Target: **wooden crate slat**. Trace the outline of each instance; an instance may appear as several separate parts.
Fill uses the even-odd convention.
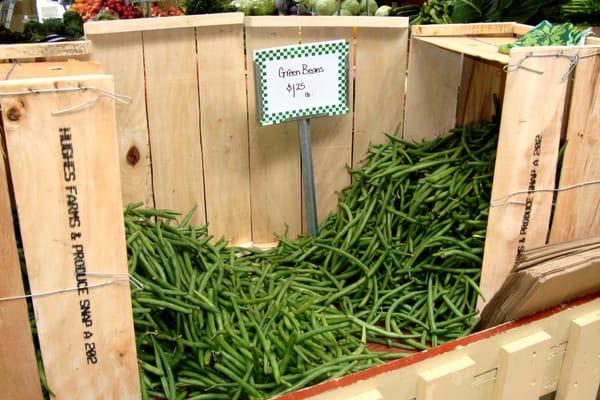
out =
[[[445,24],[423,25],[415,25],[411,27],[411,34],[414,36],[456,36],[477,35],[477,36],[489,34],[504,34],[509,35],[513,33],[516,25],[514,22],[493,22],[491,23],[463,24]]]
[[[287,229],[288,237],[294,237],[302,231],[301,214],[301,176],[297,126],[296,122],[262,127],[258,126],[255,98],[254,68],[252,59],[254,50],[297,43],[298,39],[298,27],[255,28],[246,26],[246,35],[248,102],[249,142],[253,241],[257,243],[273,242],[273,232],[282,233]]]
[[[48,383],[57,398],[116,399],[139,399],[140,395],[129,283],[126,279],[97,288],[91,286],[114,279],[114,274],[128,276],[117,154],[117,142],[113,99],[103,97],[86,109],[56,116],[50,113],[94,99],[95,92],[78,92],[6,96],[1,99],[11,172],[13,180],[30,286],[32,293],[51,292],[67,288],[79,289],[33,298],[38,334]],[[113,92],[114,88],[111,76],[86,76],[1,82],[1,92],[77,87],[81,85]]]
[[[0,300],[0,354],[0,393],[8,399],[21,400],[41,400],[42,396],[33,341],[26,299],[18,300]],[[13,226],[13,217],[3,153],[3,148],[0,144],[0,238],[0,273],[2,277],[0,281],[0,298],[19,296],[24,294],[23,282]]]
[[[500,105],[502,102],[505,84],[506,75],[501,66],[497,63],[479,59],[469,56],[465,56],[463,60],[461,83],[459,89],[457,110],[456,125],[461,126],[470,123],[484,121],[491,121],[492,117],[496,115],[496,111],[494,103],[494,95],[496,95]]]
[[[148,125],[151,147],[153,184],[155,204],[157,208],[168,208],[185,214],[194,206],[198,207],[190,222],[195,225],[203,224],[206,220],[204,193],[203,163],[201,144],[195,32],[193,28],[175,29],[143,32],[144,56],[145,63]]]
[[[88,40],[83,41],[75,41],[55,43],[34,43],[7,45],[0,46],[0,60],[21,59],[29,59],[53,57],[78,57],[87,55],[90,51],[91,42]]]
[[[136,202],[142,202],[148,207],[154,206],[151,164],[145,92],[143,50],[141,33],[128,33],[101,35],[88,35],[94,44],[92,58],[100,63],[104,71],[114,76],[116,93],[130,96],[134,99],[131,105],[116,104],[116,111],[119,146],[119,157],[122,185],[123,202],[125,205]],[[87,22],[85,28],[87,33]]]
[[[418,379],[416,400],[444,399],[442,398],[456,399],[475,400],[471,388],[471,384],[475,363],[470,357],[465,356],[454,360],[447,360],[443,357],[440,357],[435,366],[429,368],[419,374]]]
[[[576,68],[567,129],[567,145],[561,169],[561,175],[558,187],[560,189],[600,179],[600,57],[580,58]],[[557,196],[551,231],[550,242],[554,243],[583,238],[600,234],[600,183],[559,192]],[[581,56],[591,52],[580,51]]]
[[[478,308],[482,309],[484,304],[496,293],[512,268],[519,253],[525,249],[540,246],[546,243],[552,206],[552,193],[546,192],[512,195],[517,192],[530,190],[554,188],[567,82],[563,77],[569,66],[569,58],[535,57],[527,60],[523,65],[545,73],[537,74],[522,68],[511,71],[507,78],[491,198],[492,202],[488,221],[480,286],[486,300],[479,299]],[[518,52],[511,55],[511,66],[521,61],[522,55]],[[562,50],[568,56],[577,50]]]
[[[323,221],[327,215],[337,210],[338,193],[344,188],[350,184],[350,177],[347,171],[347,166],[352,164],[353,118],[353,111],[352,100],[354,91],[350,82],[349,93],[350,112],[344,115],[331,117],[315,118],[310,120],[312,145],[313,165],[317,202],[317,215],[319,223]],[[332,40],[345,39],[350,43],[349,64],[349,79],[351,79],[352,63],[354,52],[351,28],[327,28],[307,27],[302,29],[300,38],[302,43]],[[308,232],[304,200],[304,189],[302,185],[302,232]]]
[[[204,164],[206,211],[210,233],[218,237],[222,235],[236,243],[251,241],[250,176],[249,172],[247,108],[243,30],[242,24],[213,27],[200,27],[196,29],[198,56],[199,89],[202,145]]]
[[[404,119],[404,98],[407,62],[408,31],[404,29],[379,29],[359,28],[356,34],[356,68],[355,119],[353,166],[358,166],[361,160],[365,157],[369,143],[383,143],[387,141],[386,133],[402,135],[402,127]]]
[[[446,134],[456,123],[457,95],[461,80],[461,55],[457,53],[437,47],[413,38],[410,49],[406,99],[405,122],[403,135],[405,139],[419,141],[428,140],[440,135]]]
[[[218,13],[207,15],[192,15],[163,18],[144,18],[128,20],[100,21],[90,21],[85,24],[86,35],[94,35],[145,31],[179,29],[203,26],[212,26],[235,25],[243,23],[244,17],[243,13],[238,12],[236,13]]]
[[[509,60],[509,56],[498,52],[499,45],[505,43],[513,42],[516,38],[499,38],[477,37],[414,37],[415,41],[421,41],[429,43],[439,47],[468,55],[503,64],[507,64]]]
[[[546,360],[551,336],[542,330],[527,336],[513,341],[502,346],[500,352],[497,378],[495,386],[494,400],[510,400],[518,398],[524,400],[538,400],[543,390],[543,366]]]
[[[91,74],[102,73],[102,69],[99,63],[88,61],[76,61],[73,60],[64,62],[46,62],[24,63],[13,64],[11,63],[0,63],[0,77],[4,80],[11,80],[27,78],[46,77],[53,77],[83,74]]]
[[[568,338],[567,351],[560,374],[560,378],[557,391],[556,400],[564,400],[594,399],[597,394],[600,383],[600,348],[600,342],[597,337],[600,333],[600,309],[572,320]]]

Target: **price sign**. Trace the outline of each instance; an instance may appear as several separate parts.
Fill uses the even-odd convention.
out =
[[[260,125],[270,125],[300,119],[321,116],[334,116],[349,112],[348,99],[348,63],[349,43],[344,40],[338,40],[256,50],[253,56],[255,71],[257,107]]]

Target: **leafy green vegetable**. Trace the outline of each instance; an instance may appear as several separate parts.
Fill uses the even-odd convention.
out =
[[[512,43],[505,44],[499,47],[499,53],[509,54],[511,48],[516,47],[545,46],[561,46],[578,45],[585,41],[585,37],[592,33],[590,29],[583,30],[576,28],[572,23],[556,24],[552,25],[549,21],[544,21]]]

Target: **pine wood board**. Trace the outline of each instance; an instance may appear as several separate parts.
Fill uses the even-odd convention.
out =
[[[88,39],[83,41],[77,41],[54,43],[36,43],[20,44],[4,45],[0,46],[0,60],[21,59],[30,59],[52,57],[79,57],[87,55],[90,51],[91,43]]]
[[[354,94],[351,80],[354,51],[351,28],[320,28],[306,27],[301,30],[300,40],[303,44],[313,42],[344,39],[350,43],[349,62],[349,73],[348,77],[350,81],[348,95],[350,107],[349,113],[339,116],[310,119],[312,145],[313,165],[317,203],[317,217],[320,224],[329,214],[337,211],[338,195],[341,190],[350,184],[350,177],[346,167],[352,164],[353,128],[353,111],[352,101]],[[304,189],[302,185],[302,232],[308,232],[304,200]]]
[[[198,207],[190,223],[196,225],[204,224],[206,220],[204,192],[204,178],[200,126],[196,48],[196,41],[194,28],[143,32],[148,127],[150,135],[154,197],[156,207],[170,209],[186,214],[194,205]]]
[[[101,21],[91,21],[84,24],[86,35],[91,35],[148,31],[161,31],[173,29],[194,28],[192,27],[209,26],[234,25],[243,23],[244,19],[244,14],[239,11],[234,13],[218,13],[206,15],[173,16],[161,18],[143,18],[127,20]]]
[[[509,62],[509,56],[498,52],[500,44],[513,42],[516,38],[492,37],[415,37],[413,41],[423,41],[448,50],[492,61],[498,62],[504,65]]]
[[[513,193],[525,190],[554,188],[555,179],[567,84],[562,78],[569,65],[568,58],[555,59],[551,57],[529,58],[523,65],[545,73],[535,74],[522,68],[509,72],[507,78],[491,198],[492,202],[488,222],[480,286],[486,300],[479,299],[478,306],[480,310],[498,290],[508,275],[520,253],[524,250],[546,244],[552,206],[552,193],[544,192],[517,195],[509,198]],[[510,64],[517,64],[521,58],[521,54],[512,54]],[[577,50],[564,50],[571,54]]]
[[[409,140],[419,141],[428,140],[445,134],[456,125],[457,97],[461,79],[462,58],[460,54],[440,48],[413,38],[411,42],[407,82],[404,132],[403,137]]]
[[[394,135],[402,136],[404,116],[404,100],[407,63],[408,30],[403,29],[396,29],[362,28],[357,30],[356,41],[356,67],[355,118],[353,156],[353,167],[358,166],[365,157],[370,143],[377,144],[387,142],[386,133]]]
[[[4,398],[15,400],[41,400],[42,396],[26,299],[18,300],[0,300],[0,355],[0,392]],[[24,294],[23,283],[14,230],[12,208],[8,185],[8,180],[4,157],[1,153],[4,149],[0,144],[0,238],[0,273],[2,277],[0,281],[0,298],[19,296]],[[0,142],[3,137],[0,133]]]
[[[99,62],[105,72],[114,76],[115,89],[116,93],[132,97],[132,103],[128,105],[116,103],[116,109],[122,196],[122,201],[124,205],[141,201],[147,207],[154,207],[154,202],[152,182],[151,159],[147,117],[142,34],[138,32],[106,35],[91,35],[87,32],[88,22],[84,26],[87,36],[94,42],[92,58]]]
[[[11,63],[0,63],[0,77],[4,80],[11,80],[27,78],[44,77],[54,77],[83,74],[95,74],[104,72],[98,62],[82,61],[71,60],[64,62],[46,62],[24,63],[13,64]]]
[[[249,144],[252,220],[252,238],[254,243],[267,243],[273,241],[273,233],[283,234],[286,230],[289,237],[296,237],[302,230],[301,206],[302,208],[300,159],[297,128],[297,124],[292,122],[283,124],[260,127],[258,121],[256,107],[253,56],[253,50],[293,44],[298,42],[298,27],[278,28],[255,28],[246,26],[246,63],[247,67]]]
[[[206,210],[210,233],[219,238],[222,234],[229,240],[235,242],[247,242],[251,240],[250,180],[248,146],[248,130],[243,31],[243,26],[239,24],[214,27],[200,27],[196,29],[198,56],[198,73],[200,105],[200,115],[205,184]]]
[[[44,296],[34,296],[33,301],[42,356],[49,386],[57,399],[140,399],[140,392],[129,283],[125,280],[99,288],[89,287],[113,279],[92,274],[128,274],[119,178],[114,103],[110,98],[102,97],[86,109],[54,117],[51,112],[88,101],[96,96],[92,91],[82,92],[5,96],[1,101],[10,164],[31,291],[35,294],[76,287],[75,265],[83,261],[86,269],[79,269],[79,291],[70,291]],[[81,84],[113,92],[114,88],[111,76],[83,75],[78,77],[36,79],[2,82],[0,88],[3,92],[76,87]],[[90,310],[89,319],[80,314],[88,305]],[[76,193],[76,201],[67,195]]]
[[[503,99],[506,75],[501,66],[497,63],[479,59],[468,56],[463,57],[461,82],[458,95],[458,100],[456,124],[460,126],[470,123],[484,121],[491,121],[492,117],[496,115],[496,111],[494,101],[494,94],[498,99],[500,105]]]
[[[561,173],[558,190],[576,185],[600,180],[600,57],[580,58],[575,73],[567,129],[567,145],[561,169]],[[600,183],[559,191],[557,197],[550,238],[550,243],[555,243],[600,235]],[[585,56],[584,51],[579,54]]]

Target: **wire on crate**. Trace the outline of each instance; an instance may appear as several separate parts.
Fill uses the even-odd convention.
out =
[[[570,190],[581,187],[593,185],[600,184],[600,179],[596,180],[588,181],[572,185],[568,185],[561,188],[553,189],[546,189],[524,190],[516,191],[498,199],[492,199],[490,206],[493,207],[499,207],[511,204],[521,205],[525,205],[525,202],[515,201],[509,201],[512,197],[523,194],[558,192]]]
[[[36,95],[48,93],[62,93],[83,92],[88,91],[96,93],[98,95],[81,103],[64,109],[51,112],[51,115],[56,116],[85,109],[96,103],[100,97],[107,97],[120,104],[130,105],[133,101],[133,97],[119,94],[96,87],[92,86],[86,86],[81,84],[76,87],[55,88],[47,89],[40,89],[28,88],[25,90],[9,92],[0,92],[0,96]]]
[[[107,277],[112,277],[113,279],[99,283],[93,284],[87,286],[88,289],[105,287],[121,282],[129,282],[137,289],[143,291],[145,286],[136,278],[128,273],[111,273],[91,272],[87,272],[86,276]],[[64,288],[43,292],[12,296],[0,298],[0,302],[30,298],[47,296],[57,294],[80,290],[76,287],[71,287],[69,288]]]
[[[534,54],[530,52],[527,54],[515,64],[508,64],[503,67],[503,72],[512,72],[521,69],[541,75],[543,75],[544,71],[537,70],[523,65],[526,60],[530,58],[566,58],[570,60],[568,68],[561,78],[561,82],[566,81],[574,70],[578,63],[581,59],[599,56],[600,52],[583,55],[576,54],[572,55],[567,55],[560,52],[556,54]]]

